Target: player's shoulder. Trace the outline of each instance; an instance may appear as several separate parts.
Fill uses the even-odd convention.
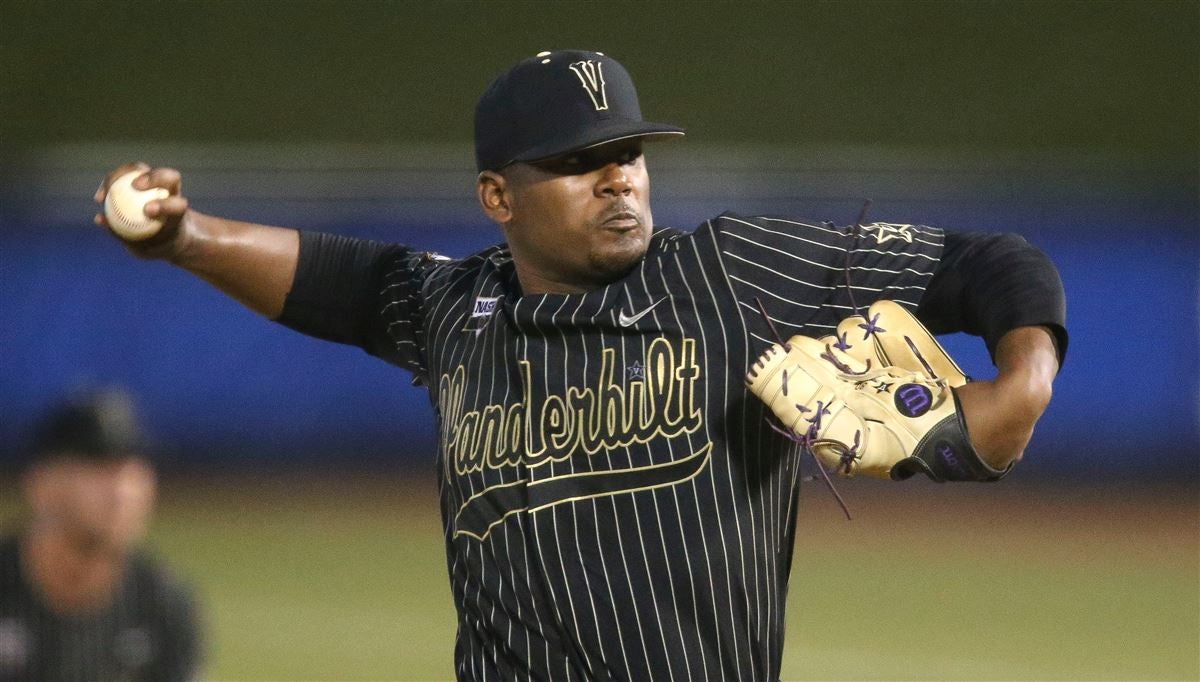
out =
[[[730,211],[726,211],[707,219],[688,231],[672,228],[656,228],[652,238],[652,251],[656,245],[665,248],[682,242],[711,240],[714,236],[718,238],[729,233],[760,232],[789,232],[809,230],[828,232],[837,228],[831,223],[788,217],[768,215],[745,215]]]
[[[699,253],[709,251],[723,261],[730,259],[748,259],[756,261],[770,261],[789,254],[806,253],[812,258],[823,261],[823,257],[842,253],[852,242],[848,229],[830,222],[790,216],[763,214],[747,215],[726,211],[703,222],[684,237],[694,243]]]
[[[440,261],[431,267],[423,283],[422,294],[427,314],[437,311],[434,315],[448,314],[449,310],[471,301],[480,296],[497,296],[515,281],[514,267],[511,253],[505,244],[490,247],[464,258]]]
[[[145,549],[139,549],[130,555],[129,571],[130,587],[140,602],[156,611],[185,615],[190,614],[195,610],[196,600],[191,585],[158,557]]]
[[[868,242],[885,243],[889,242],[941,244],[944,232],[939,228],[921,224],[874,222],[857,225],[838,224],[833,221],[774,214],[741,214],[731,211],[726,211],[700,223],[689,232],[670,227],[656,228],[648,250],[650,254],[678,251],[687,244],[728,244],[747,243],[761,246],[784,245],[795,248],[806,244],[812,247],[838,251],[846,249],[850,240],[857,238]]]
[[[745,215],[727,211],[706,222],[706,226],[713,231],[719,240],[740,242],[745,241],[758,244],[766,244],[800,242],[833,249],[843,249],[849,232],[847,228],[828,220],[819,220],[802,217],[765,214]]]
[[[433,251],[424,251],[406,247],[398,247],[389,253],[387,257],[379,264],[382,284],[384,291],[399,284],[427,288],[439,286],[443,281],[461,278],[462,274],[479,268],[489,250],[464,258],[455,258]]]
[[[661,229],[655,232],[649,253],[663,255],[674,253],[683,258],[715,263],[726,261],[731,258],[752,259],[758,261],[801,251],[827,250],[830,254],[843,251],[850,242],[845,237],[845,231],[832,223],[791,217],[768,215],[743,215],[729,210],[702,222],[688,232],[670,228]]]
[[[480,271],[486,263],[507,258],[511,259],[506,246],[501,244],[489,247],[473,254],[459,258],[453,258],[434,252],[423,252],[422,256],[425,260],[431,277],[450,277],[467,273]]]
[[[849,247],[877,249],[883,252],[925,251],[930,248],[941,248],[945,232],[939,228],[923,224],[877,221],[848,224],[839,224],[833,221],[771,214],[747,215],[725,212],[705,224],[715,233],[717,238],[735,247],[739,244],[760,247],[790,250],[797,248],[808,249],[818,253],[822,251],[841,252]]]

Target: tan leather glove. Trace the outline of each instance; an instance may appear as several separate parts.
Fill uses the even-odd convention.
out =
[[[865,317],[853,316],[840,323],[836,334],[819,340],[802,336],[791,337],[785,345],[775,344],[759,358],[746,378],[750,391],[763,400],[797,440],[808,446],[823,464],[844,476],[864,475],[901,480],[921,471],[935,481],[995,481],[1007,474],[982,463],[971,444],[953,388],[970,380],[934,338],[909,312],[890,300],[874,303]]]

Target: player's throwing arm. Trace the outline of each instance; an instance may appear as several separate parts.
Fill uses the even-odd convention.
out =
[[[140,258],[166,260],[201,277],[256,312],[273,319],[281,313],[296,270],[299,248],[298,233],[294,230],[228,220],[206,215],[190,209],[188,199],[182,194],[182,175],[174,168],[153,168],[141,162],[121,165],[109,173],[93,196],[104,208],[93,218],[96,224],[106,228]]]

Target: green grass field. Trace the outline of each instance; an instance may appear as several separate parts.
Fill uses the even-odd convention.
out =
[[[1200,524],[1195,493],[1092,489],[1067,493],[1014,480],[995,486],[940,486],[917,482],[900,485],[853,480],[841,486],[857,518],[848,523],[816,483],[804,486],[788,613],[788,640],[782,673],[783,679],[1093,680],[1200,679]],[[211,629],[209,677],[220,679],[443,679],[451,677],[454,623],[432,480],[422,476],[398,477],[181,480],[167,482],[151,541],[202,595]]]

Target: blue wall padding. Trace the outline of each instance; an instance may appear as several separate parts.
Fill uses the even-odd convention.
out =
[[[426,392],[409,385],[410,376],[354,349],[312,340],[256,317],[199,280],[161,263],[136,261],[102,232],[85,227],[23,224],[0,233],[0,344],[0,462],[17,458],[34,415],[58,397],[80,385],[124,384],[133,390],[168,464],[198,468],[233,463],[411,464],[430,461],[434,435]],[[1197,278],[1200,244],[1193,203],[1148,207],[1133,201],[1104,206],[943,205],[911,201],[876,208],[881,219],[1021,232],[1059,264],[1069,297],[1070,355],[1027,461],[1028,466],[1062,473],[1089,471],[1102,475],[1145,474],[1168,467],[1194,469],[1200,450],[1197,422]],[[331,230],[410,243],[459,256],[495,241],[497,232],[482,220],[440,229],[382,221],[378,225],[332,226]],[[986,378],[992,370],[982,343],[957,334],[946,341],[970,372]],[[658,219],[697,222],[708,206],[666,204]],[[844,203],[806,206],[812,217],[852,218],[856,208]]]

